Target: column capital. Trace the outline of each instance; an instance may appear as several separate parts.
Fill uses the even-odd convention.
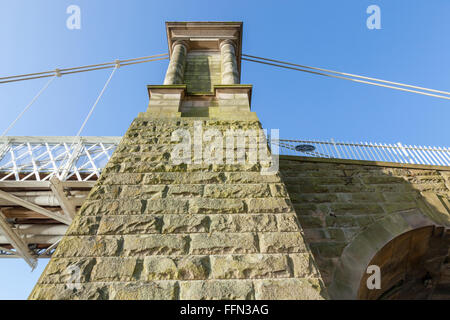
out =
[[[222,39],[224,40],[219,40],[219,48],[222,49],[222,46],[228,44],[232,45],[235,50],[236,50],[236,46],[237,48],[235,41],[234,41],[230,39]]]
[[[189,49],[189,45],[187,41],[183,40],[177,40],[172,43],[172,53],[174,49],[177,45],[181,45],[185,47],[186,51]]]

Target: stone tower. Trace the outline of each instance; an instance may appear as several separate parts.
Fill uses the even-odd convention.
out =
[[[263,157],[261,150],[267,150],[267,144],[257,116],[250,108],[252,85],[240,85],[242,26],[241,22],[171,22],[166,24],[170,56],[170,61],[163,85],[148,85],[149,105],[133,122],[67,232],[31,294],[29,299],[321,299],[327,297],[320,275],[303,235],[285,186],[277,172],[268,170],[274,165],[272,157]]]

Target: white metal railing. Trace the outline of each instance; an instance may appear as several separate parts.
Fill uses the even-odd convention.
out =
[[[55,174],[62,180],[88,181],[97,179],[122,137],[82,137],[78,138],[72,137],[24,137],[8,137],[0,138],[0,181],[47,181]],[[340,142],[332,140],[328,141],[272,139],[272,144],[279,145],[279,154],[324,158],[346,159],[432,165],[450,166],[450,149],[442,147],[413,146],[400,144],[386,144],[362,142],[358,143]]]
[[[386,144],[362,142],[357,143],[349,142],[339,142],[332,139],[329,141],[303,140],[290,140],[280,139],[276,140],[272,139],[272,144],[279,145],[279,155],[291,155],[311,157],[343,159],[390,162],[416,164],[446,166],[450,166],[450,148],[438,147],[407,145],[399,143],[395,144]]]
[[[74,180],[83,181],[96,180],[120,141],[121,137],[31,137],[8,137],[0,138],[0,181],[48,181],[53,175],[57,175],[61,180]]]

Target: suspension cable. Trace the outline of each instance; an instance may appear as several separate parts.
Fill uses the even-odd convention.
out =
[[[106,82],[99,95],[94,103],[85,119],[78,132],[76,136],[79,137],[87,122],[91,116],[97,105],[99,101],[104,93],[112,78],[114,74],[118,68],[118,66],[115,66],[109,77]]]
[[[121,66],[118,62],[118,59],[114,68],[109,77],[105,83],[102,89],[94,103],[91,108],[83,123],[82,124],[69,148],[58,169],[57,171],[58,175],[61,169],[61,168],[65,163],[73,146],[78,138],[79,138],[86,124],[91,116],[97,105],[104,93],[117,69]],[[66,175],[67,175],[70,168],[64,168],[61,176],[61,180],[64,180]]]
[[[52,77],[42,88],[31,101],[8,127],[2,133],[1,137],[4,137],[13,127],[17,122],[47,88],[56,77],[60,77],[63,75],[110,68],[114,68],[108,80],[88,115],[79,131],[80,134],[104,92],[112,77],[118,67],[160,60],[168,59],[168,53],[122,60],[116,60],[112,62],[76,67],[61,69],[56,69],[52,71],[49,71],[12,76],[0,78],[6,81],[0,81],[0,83],[4,83],[41,78]]]
[[[46,83],[36,95],[30,102],[22,111],[16,118],[4,131],[1,136],[2,137],[4,137],[12,128],[15,124],[23,115],[33,104],[37,99],[47,88],[56,77],[57,76],[52,76],[52,78],[48,81]]]
[[[167,53],[161,54],[137,58],[121,60],[117,60],[113,62],[109,62],[97,64],[83,66],[51,70],[53,71],[48,71],[33,73],[11,76],[4,77],[0,77],[0,84],[13,82],[43,78],[50,77],[54,76],[55,74],[59,76],[76,73],[112,68],[118,63],[122,66],[131,65],[135,64],[148,62],[168,59],[169,58]]]
[[[373,78],[335,71],[319,68],[312,67],[290,63],[277,60],[270,59],[247,55],[242,55],[245,56],[254,58],[256,59],[251,59],[243,57],[242,60],[250,61],[273,66],[319,75],[351,81],[361,83],[373,85],[397,90],[414,93],[450,100],[450,97],[428,93],[429,92],[435,92],[440,93],[446,95],[450,95],[450,92],[432,89],[394,82]],[[405,88],[399,87],[400,86],[419,89],[424,91],[413,90]],[[312,70],[317,70],[332,73],[329,74],[321,72],[311,71]],[[358,80],[363,79],[374,80],[372,81]],[[394,85],[386,85],[382,83],[388,83]],[[264,62],[266,61],[271,61],[276,63]],[[297,66],[302,68],[292,67],[289,66]],[[350,76],[355,77],[359,79],[351,78]],[[259,59],[263,60],[265,61],[254,60]],[[374,82],[373,81],[377,81],[381,83]]]

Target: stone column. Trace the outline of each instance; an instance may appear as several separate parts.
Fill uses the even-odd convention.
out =
[[[187,48],[187,44],[183,41],[174,41],[172,48],[172,53],[169,65],[166,74],[164,81],[164,85],[180,84],[183,82],[184,72],[186,62]]]
[[[236,56],[235,51],[235,46],[232,40],[225,40],[220,43],[221,57],[222,72],[221,79],[222,84],[239,84],[239,76],[237,68]]]

